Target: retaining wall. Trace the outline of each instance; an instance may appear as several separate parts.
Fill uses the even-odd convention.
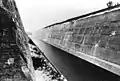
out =
[[[109,10],[106,11],[101,13],[90,16],[84,18],[80,18],[72,21],[66,22],[59,24],[54,25],[46,28],[44,28],[40,31],[37,32],[37,34],[41,34],[42,35],[40,39],[41,39],[46,42],[61,49],[71,53],[72,54],[94,64],[110,71],[116,74],[120,75],[120,41],[120,10],[118,7],[117,9]]]

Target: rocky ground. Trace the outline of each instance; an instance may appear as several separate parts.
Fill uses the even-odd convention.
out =
[[[35,69],[35,73],[36,81],[67,81],[63,75],[53,66],[55,65],[51,65],[53,64],[45,57],[43,52],[36,46],[32,40],[30,40],[29,43],[29,45],[32,57],[34,69]]]

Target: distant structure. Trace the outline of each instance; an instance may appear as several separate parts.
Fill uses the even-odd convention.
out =
[[[32,32],[27,32],[26,31],[27,35],[32,35]]]

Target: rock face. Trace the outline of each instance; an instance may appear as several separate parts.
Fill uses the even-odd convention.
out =
[[[0,81],[35,81],[34,76],[34,72],[33,65],[30,53],[28,42],[28,37],[24,30],[19,14],[19,13],[14,0],[0,0]]]

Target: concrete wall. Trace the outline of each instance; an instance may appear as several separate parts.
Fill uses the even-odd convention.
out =
[[[119,9],[109,10],[103,13],[99,13],[98,15],[95,15],[84,18],[80,19],[82,18],[76,20],[64,23],[55,25],[47,28],[42,29],[42,32],[44,32],[45,36],[39,39],[41,39],[46,42],[59,48],[71,53],[72,54],[88,61],[101,67],[120,75],[120,73],[116,71],[120,69],[120,31],[120,9],[118,8]],[[78,53],[77,55],[78,51],[81,54],[86,55],[89,57],[80,56]],[[91,60],[87,58],[91,58],[91,59],[95,58],[98,60],[95,60],[91,61]],[[40,32],[37,32],[37,34],[40,34]],[[113,68],[110,68],[111,66]],[[69,51],[72,50],[71,52]],[[99,58],[99,63],[98,61]],[[102,61],[102,65],[101,63]],[[107,65],[108,63],[108,67]],[[110,64],[110,67],[109,66]]]

